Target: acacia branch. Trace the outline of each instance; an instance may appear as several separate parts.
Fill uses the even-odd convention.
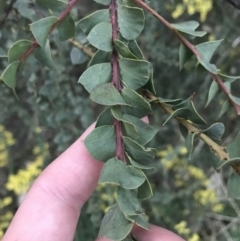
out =
[[[196,134],[203,142],[208,145],[210,149],[214,152],[216,156],[218,156],[221,161],[228,161],[230,160],[230,156],[229,155],[224,147],[218,144],[214,141],[208,136],[205,134],[201,132],[203,131],[189,121],[185,119],[179,117],[175,117],[176,120],[188,130],[188,133]],[[157,103],[167,114],[171,115],[175,112],[174,111],[171,106],[168,105],[159,101],[159,99],[155,96],[148,93],[146,93],[147,97],[151,99],[153,101],[157,102]],[[231,164],[232,168],[238,173],[240,174],[240,166],[236,164]]]
[[[201,58],[201,54],[197,51],[196,47],[191,43],[180,33],[177,30],[173,28],[171,24],[160,15],[144,2],[141,0],[134,0],[137,4],[149,12],[160,21],[176,35],[181,41],[194,55],[199,57],[200,58]],[[235,103],[230,97],[230,93],[231,94],[224,84],[220,77],[216,74],[211,73],[209,72],[214,80],[219,86],[222,91],[227,95],[229,100],[232,104],[236,111],[239,116],[240,114],[240,106]]]
[[[122,87],[120,79],[119,60],[119,56],[117,51],[115,47],[114,46],[114,42],[118,37],[118,21],[117,16],[117,0],[112,0],[109,6],[110,15],[112,27],[112,41],[113,47],[111,63],[112,65],[112,82],[118,91],[121,91]],[[116,147],[117,145],[116,152],[116,157],[121,160],[124,161],[124,147],[122,139],[123,134],[122,131],[122,124],[120,120],[115,119],[114,123],[116,136]]]
[[[68,41],[73,45],[84,52],[86,54],[90,57],[92,58],[94,55],[95,54],[92,50],[92,49],[73,39],[69,39]]]
[[[59,25],[68,15],[72,9],[78,1],[79,0],[70,0],[66,8],[60,15],[58,18],[58,21],[54,24],[49,32],[49,34],[55,29],[59,26]],[[19,59],[21,61],[22,61],[26,60],[33,51],[37,48],[39,44],[37,43],[36,39],[34,39],[31,46],[23,53]]]

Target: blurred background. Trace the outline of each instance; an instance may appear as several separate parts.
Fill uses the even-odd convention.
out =
[[[10,89],[0,82],[0,240],[31,184],[46,166],[77,139],[81,134],[97,117],[103,109],[91,101],[88,94],[77,81],[86,68],[90,58],[85,52],[75,47],[70,41],[61,42],[54,31],[50,38],[53,57],[57,70],[51,70],[43,66],[32,56],[26,61],[23,74],[19,76],[16,91],[19,98],[18,101]],[[160,129],[158,136],[150,144],[158,149],[158,154],[153,164],[156,170],[148,175],[155,195],[143,203],[149,222],[165,227],[177,233],[189,241],[240,241],[240,200],[227,199],[225,178],[232,171],[226,170],[219,175],[212,167],[218,164],[216,159],[205,145],[200,140],[196,141],[192,159],[188,160],[186,145],[179,131],[178,123],[173,119],[165,126],[161,126],[168,116],[161,110],[156,110],[150,118],[152,124]],[[146,12],[146,28],[138,40],[146,58],[155,66],[154,79],[158,96],[165,98],[187,98],[195,93],[194,102],[198,111],[210,125],[219,121],[225,124],[226,130],[223,139],[223,145],[229,144],[239,131],[239,120],[232,107],[218,119],[219,113],[226,99],[222,92],[205,108],[208,91],[212,81],[207,72],[197,67],[195,58],[189,61],[183,70],[179,72],[178,50],[180,42],[170,31]],[[223,0],[151,0],[149,4],[153,8],[171,23],[193,20],[200,22],[199,29],[209,32],[205,37],[192,40],[195,44],[206,41],[224,39],[211,61],[227,75],[240,75],[240,42],[239,11]],[[20,39],[32,39],[29,29],[29,24],[43,17],[42,12],[36,6],[33,0],[0,0],[0,73],[5,69],[7,62],[5,56],[13,43]],[[94,240],[97,235],[101,220],[109,205],[115,202],[113,197],[114,187],[101,185],[96,190],[84,207],[76,234],[75,240]],[[92,0],[80,0],[78,5],[72,12],[72,16],[76,22],[83,17],[103,7]],[[77,29],[75,39],[83,45],[87,46],[86,37]],[[235,82],[232,86],[233,93],[240,98],[239,82]]]

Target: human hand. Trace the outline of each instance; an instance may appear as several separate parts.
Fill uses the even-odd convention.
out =
[[[2,241],[73,241],[75,231],[82,207],[94,190],[97,185],[103,163],[93,159],[88,152],[83,142],[86,137],[94,128],[93,123],[78,140],[61,155],[44,170],[34,183],[13,219]],[[171,232],[165,229],[151,225],[151,232],[136,226],[131,231],[138,241],[184,241],[183,239]],[[98,238],[97,241],[109,241],[105,238]]]

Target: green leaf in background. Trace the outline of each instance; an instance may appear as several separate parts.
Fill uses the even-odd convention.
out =
[[[139,215],[144,213],[144,212],[139,201],[136,196],[134,192],[130,190],[124,189],[120,187],[119,187],[117,191],[117,201],[120,208],[122,212],[126,215]]]
[[[207,129],[202,131],[202,132],[211,138],[218,140],[222,140],[221,139],[225,131],[225,127],[223,123],[216,123],[212,125]]]
[[[148,223],[144,214],[142,215],[138,215],[126,216],[126,218],[138,226],[139,226],[147,230],[150,230],[150,227]]]
[[[86,90],[90,93],[94,90],[93,89],[100,85],[107,83],[108,83],[111,81],[112,71],[111,64],[109,63],[100,63],[102,64],[97,64],[92,66],[85,71],[80,77],[78,82],[82,84]]]
[[[132,7],[138,7],[138,6],[134,1],[130,0],[118,0],[119,4],[122,5]]]
[[[226,161],[225,161],[216,169],[219,171],[224,168],[227,167],[228,167],[235,164],[239,165],[240,163],[240,158],[233,158],[233,159]]]
[[[49,17],[47,17],[39,20],[31,24],[30,23],[30,28],[36,40],[41,47],[45,47],[45,46],[47,42],[48,35],[52,27],[58,20],[58,18],[53,16]]]
[[[34,52],[34,55],[37,60],[45,66],[46,66],[51,69],[56,69],[56,68],[53,61],[51,54],[50,45],[49,40],[47,40],[46,45],[44,47],[38,46]]]
[[[13,46],[9,49],[8,54],[8,62],[11,63],[18,60],[22,55],[23,54],[25,53],[32,44],[32,42],[28,40],[20,40],[18,41],[12,45]]]
[[[10,88],[14,89],[16,86],[16,77],[18,69],[20,62],[21,61],[15,61],[10,64],[9,64],[0,77],[1,80]]]
[[[179,53],[180,69],[181,70],[187,62],[193,55],[193,53],[183,44],[181,44],[179,49]]]
[[[126,103],[124,99],[122,97],[117,89],[110,83],[106,84],[105,84],[97,86],[91,93],[90,98],[95,102],[99,104],[110,106],[119,105],[126,105]]]
[[[170,106],[174,106],[179,104],[182,103],[183,100],[181,99],[167,99],[160,97],[158,97],[158,99],[160,103],[164,103]]]
[[[114,40],[114,44],[119,54],[124,58],[135,59],[139,59],[129,50],[128,46],[124,44],[124,43],[119,40]]]
[[[95,2],[105,5],[109,5],[111,1],[112,0],[94,0]]]
[[[122,108],[124,113],[129,114],[130,114],[139,118],[141,118],[151,113],[152,112],[150,104],[146,101],[143,97],[133,90],[128,88],[124,88],[121,92],[122,96],[128,105],[129,106],[123,106]]]
[[[220,111],[218,118],[222,117],[222,115],[224,115],[229,109],[231,105],[229,100],[226,100],[223,104]]]
[[[229,177],[227,185],[228,195],[228,197],[233,198],[240,198],[240,175],[237,173],[231,173],[233,174]]]
[[[226,147],[226,149],[229,154],[231,159],[234,158],[239,158],[240,156],[240,147],[239,149],[240,141],[240,132],[239,132],[235,139]]]
[[[107,108],[99,115],[99,116],[96,122],[96,127],[102,126],[105,125],[113,125],[114,123],[114,118],[111,111],[111,107]]]
[[[240,106],[240,98],[232,95],[233,94],[229,94],[229,96],[233,102]]]
[[[36,4],[40,7],[44,7],[50,10],[55,11],[62,11],[66,8],[67,4],[66,1],[56,0],[35,0]]]
[[[98,49],[108,52],[112,51],[112,27],[110,23],[108,23],[102,22],[104,23],[100,23],[93,28],[89,34],[87,38],[90,44],[97,48]]]
[[[146,165],[153,160],[153,159],[155,155],[155,149],[146,148],[146,149],[134,141],[127,137],[123,137],[123,141],[124,141],[125,148],[128,154],[134,161],[138,162],[138,160],[141,160],[142,162],[146,162]]]
[[[208,99],[205,107],[207,107],[209,104],[215,97],[220,90],[219,86],[218,85],[215,81],[212,81],[212,83],[209,90],[208,95]]]
[[[128,123],[123,123],[125,130],[125,136],[127,136],[141,145],[144,145],[154,138],[154,136],[158,133],[158,129],[144,122],[138,118],[135,117],[130,115],[124,114],[122,118],[133,125],[129,125]]]
[[[92,66],[96,64],[109,63],[111,62],[111,53],[100,50],[98,50],[95,54],[91,60],[89,64],[89,66]]]
[[[97,25],[100,23],[104,22],[105,23],[109,23],[110,19],[109,10],[105,9],[103,10],[99,10],[87,16],[80,20],[77,24],[82,30],[84,33],[89,34],[92,29]]]
[[[118,9],[118,18],[119,30],[122,36],[127,40],[133,40],[137,38],[140,34],[144,28],[145,22],[145,18],[143,10],[139,8],[135,8],[126,6],[119,6]]]
[[[120,160],[116,158],[112,158],[106,162],[102,169],[99,181],[99,183],[109,183],[114,184],[126,189],[135,189],[142,185],[143,184],[145,180],[145,176],[143,175],[142,171],[132,166],[126,165]],[[118,174],[116,176],[116,169]]]
[[[141,200],[145,200],[153,196],[153,193],[151,185],[148,179],[144,173],[145,177],[145,179],[146,179],[144,183],[138,188],[138,191],[137,198]]]
[[[80,49],[75,47],[73,48],[72,49],[70,55],[71,61],[73,65],[76,65],[81,64],[85,62],[89,59],[87,54],[86,54]]]
[[[116,138],[114,128],[114,126],[100,126],[102,127],[98,127],[91,132],[86,138],[84,141],[85,145],[92,157],[98,160],[105,162],[111,158],[115,156],[116,148]]]
[[[188,135],[188,129],[180,123],[179,124],[179,128],[182,135],[185,140],[187,139]]]
[[[195,21],[186,21],[188,22],[184,22],[173,24],[171,24],[172,27],[177,30],[184,33],[188,34],[192,36],[198,37],[202,37],[208,33],[205,31],[195,31],[196,29],[199,25],[199,23]]]
[[[75,23],[73,19],[69,14],[58,26],[57,28],[58,30],[58,36],[61,41],[65,41],[75,36]]]
[[[130,232],[133,226],[133,223],[127,220],[122,212],[118,206],[119,205],[115,205],[111,207],[110,208],[103,218],[98,236],[101,237],[106,237],[112,240],[114,240],[119,241],[124,239]]]
[[[149,75],[148,69],[149,65],[149,62],[142,60],[122,59],[120,59],[119,62],[120,69],[121,81],[128,87],[135,90],[143,86],[147,83],[150,76]]]
[[[200,116],[195,107],[193,101],[193,96],[192,96],[187,99],[183,101],[177,105],[174,106],[173,109],[178,111],[180,112],[175,115],[178,117],[180,117],[188,119],[194,123],[202,125],[206,125],[206,123],[204,119]],[[173,115],[175,113],[174,111]]]
[[[196,134],[197,133],[189,133],[186,139],[186,145],[188,152],[189,159],[191,159],[191,157],[193,150],[194,141]]]
[[[240,79],[240,76],[231,76],[225,75],[221,73],[218,73],[218,75],[220,75],[223,81],[224,81],[232,83],[239,79]]]

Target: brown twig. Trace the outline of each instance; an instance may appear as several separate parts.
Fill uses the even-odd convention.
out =
[[[175,34],[176,34],[181,41],[194,55],[200,57],[201,59],[201,54],[197,51],[196,47],[191,43],[181,34],[175,29],[173,28],[171,24],[167,21],[160,15],[144,2],[141,0],[134,0],[137,4],[149,12],[160,21]],[[230,93],[229,91],[224,84],[220,77],[216,74],[210,73],[212,77],[216,82],[222,90],[228,97],[229,100],[232,104],[236,111],[239,116],[240,114],[240,106],[235,103],[230,97]]]
[[[112,26],[112,41],[113,47],[111,65],[112,63],[112,82],[116,88],[117,90],[121,91],[122,87],[120,79],[119,60],[119,56],[117,51],[115,47],[114,46],[114,40],[118,39],[118,31],[119,31],[118,27],[117,4],[117,0],[111,0],[111,2],[109,6],[110,15],[110,19]],[[124,151],[124,147],[122,137],[123,136],[122,129],[122,124],[120,120],[115,119],[114,123],[116,136],[116,147],[117,145],[116,152],[116,157],[121,160],[124,161],[124,155],[125,157]]]

